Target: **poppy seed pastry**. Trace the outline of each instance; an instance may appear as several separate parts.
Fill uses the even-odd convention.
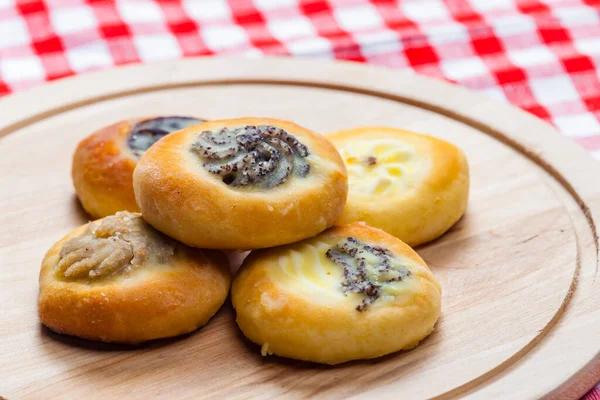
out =
[[[135,200],[132,183],[132,174],[139,158],[152,144],[167,134],[185,127],[204,122],[204,120],[190,117],[172,116],[158,117],[135,118],[119,122],[106,127],[90,135],[79,143],[73,156],[72,171],[72,178],[76,193],[84,209],[94,218],[101,218],[125,210],[134,212],[139,210]]]
[[[203,248],[232,249],[252,249],[270,247],[293,242],[315,235],[331,226],[343,210],[347,194],[347,178],[344,164],[334,146],[322,136],[288,121],[263,118],[241,118],[228,120],[212,121],[185,129],[168,136],[149,149],[141,159],[134,172],[134,188],[136,199],[146,220],[160,231],[188,245]]]
[[[42,323],[54,331],[91,340],[120,343],[135,344],[150,340],[175,336],[191,332],[203,325],[217,312],[227,297],[231,279],[227,258],[223,253],[190,248],[165,236],[143,221],[140,214],[123,211],[77,228],[52,246],[43,259],[40,275],[40,289],[38,303],[38,313]]]
[[[234,279],[231,295],[238,325],[248,339],[261,346],[261,353],[333,365],[353,360],[374,358],[398,351],[412,348],[432,332],[440,314],[441,302],[441,288],[423,260],[408,245],[381,230],[357,223],[329,229],[313,238],[284,246],[251,252]]]
[[[448,142],[429,136],[392,128],[374,127],[366,127],[341,131],[327,135],[338,149],[347,167],[349,182],[349,193],[345,209],[337,223],[341,225],[361,220],[371,226],[382,229],[413,246],[434,240],[445,232],[461,218],[467,207],[469,192],[469,170],[466,156],[459,148]]]

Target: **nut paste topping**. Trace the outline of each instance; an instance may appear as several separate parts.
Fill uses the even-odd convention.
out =
[[[77,279],[86,278],[96,280],[129,272],[148,262],[159,263],[166,263],[174,253],[174,245],[172,241],[155,230],[142,219],[140,214],[123,211],[111,216],[104,218],[98,223],[90,222],[83,234],[67,241],[61,249],[58,270],[66,279]]]

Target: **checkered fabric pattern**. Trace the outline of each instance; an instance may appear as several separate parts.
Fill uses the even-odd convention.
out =
[[[259,0],[0,0],[0,96],[48,81],[83,72],[131,63],[148,62],[202,55],[240,54],[253,56],[278,55],[350,60],[396,68],[408,68],[422,74],[451,81],[515,105],[548,121],[600,159],[600,0]],[[587,399],[600,399],[600,388],[587,394]]]

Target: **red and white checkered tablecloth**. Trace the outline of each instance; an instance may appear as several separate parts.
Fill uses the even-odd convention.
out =
[[[452,81],[522,108],[552,123],[565,135],[578,142],[596,157],[600,159],[600,0],[267,0],[0,0],[0,96],[66,76],[117,65],[214,54],[281,55],[349,60],[398,68],[408,68],[423,74]],[[585,400],[600,399],[600,386],[587,393]]]

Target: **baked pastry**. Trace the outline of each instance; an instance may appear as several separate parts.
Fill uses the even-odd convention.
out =
[[[169,133],[205,121],[200,119],[188,117],[171,116],[152,118],[138,118],[122,121],[106,127],[90,135],[80,142],[74,154],[72,166],[72,176],[74,187],[84,209],[94,218],[101,218],[123,210],[132,211],[140,211],[135,201],[132,184],[132,174],[138,160],[145,151],[157,140]]]
[[[373,358],[401,350],[413,348],[424,338],[431,333],[440,314],[441,300],[441,288],[423,260],[408,245],[381,230],[357,223],[329,229],[315,237],[297,243],[270,249],[253,251],[244,262],[232,285],[232,300],[237,316],[237,323],[246,337],[261,346],[262,353],[327,364],[337,364],[352,360]]]
[[[207,122],[169,135],[149,149],[140,160],[134,172],[134,192],[144,218],[158,230],[188,245],[204,248],[233,249],[252,249],[269,247],[294,242],[317,234],[333,224],[342,211],[347,195],[347,178],[344,164],[334,146],[322,136],[288,121],[263,118],[242,118]]]
[[[469,191],[469,171],[466,157],[459,148],[443,140],[429,136],[392,128],[374,127],[366,127],[336,132],[327,136],[339,150],[347,166],[349,181],[349,195],[344,211],[337,223],[341,225],[357,221],[363,221],[370,225],[384,230],[412,246],[430,241],[440,236],[461,218],[467,207]]]
[[[38,310],[42,323],[54,331],[91,340],[135,344],[154,339],[170,337],[190,332],[205,324],[219,309],[227,297],[231,279],[226,257],[223,253],[189,248],[163,235],[144,222],[139,213],[119,212],[115,214],[79,227],[52,246],[43,259],[40,275]]]

